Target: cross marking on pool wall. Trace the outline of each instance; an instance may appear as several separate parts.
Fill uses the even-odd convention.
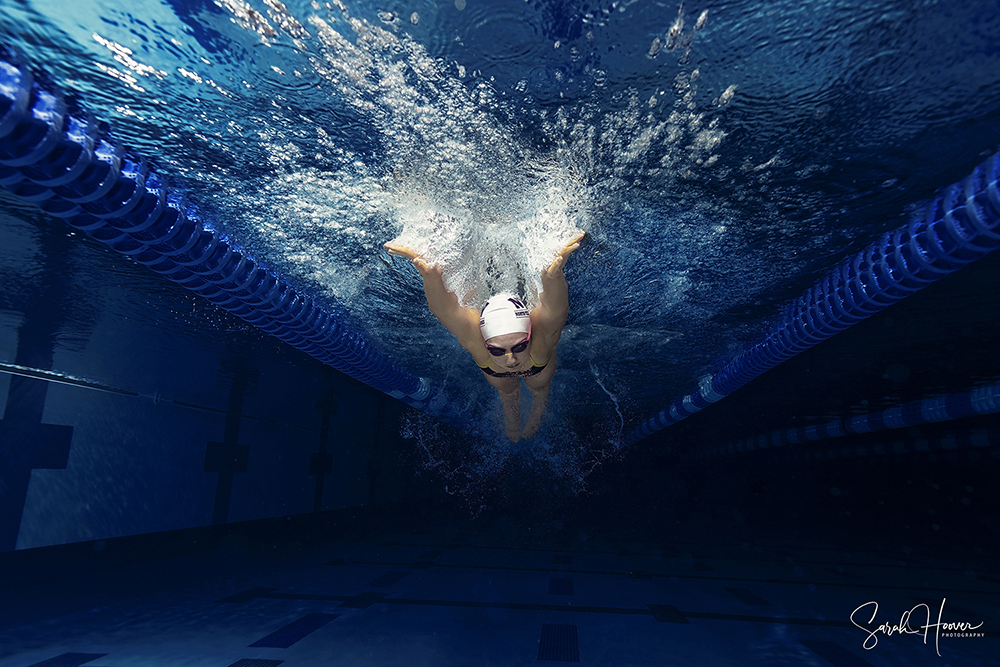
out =
[[[66,469],[73,435],[73,427],[41,423],[49,385],[47,380],[11,375],[3,419],[0,423],[0,552],[15,550],[33,469]],[[26,288],[24,309],[17,337],[16,365],[47,370],[52,369],[57,338],[69,304],[69,274],[64,270],[56,270],[67,262],[69,241],[62,236],[46,242],[45,251],[39,255],[39,282]]]
[[[314,513],[321,511],[324,493],[325,477],[333,472],[333,456],[327,452],[331,416],[338,410],[338,403],[337,398],[339,394],[332,385],[331,378],[328,373],[326,377],[328,385],[321,393],[314,406],[322,414],[318,451],[310,454],[309,475],[316,475],[313,508]]]
[[[11,376],[4,418],[0,424],[0,485],[0,551],[11,551],[15,549],[26,499],[33,469],[66,469],[74,427],[40,423],[49,381],[16,376]]]
[[[222,442],[210,441],[207,445],[204,472],[219,474],[213,510],[212,524],[222,524],[227,522],[232,492],[234,474],[247,472],[249,457],[249,447],[238,443],[240,425],[244,396],[254,374],[244,362],[237,362],[230,390],[224,434]]]

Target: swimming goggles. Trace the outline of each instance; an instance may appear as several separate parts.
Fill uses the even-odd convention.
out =
[[[509,353],[513,354],[517,354],[525,351],[530,343],[530,337],[529,337],[511,347]],[[486,345],[487,349],[492,356],[499,357],[504,356],[508,353],[507,349]]]

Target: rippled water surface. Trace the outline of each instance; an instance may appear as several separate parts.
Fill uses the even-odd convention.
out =
[[[0,0],[3,37],[115,127],[122,141],[143,153],[215,223],[263,261],[323,300],[344,304],[362,329],[407,368],[446,388],[489,444],[470,467],[500,466],[516,450],[499,439],[499,403],[468,357],[428,313],[415,269],[381,250],[383,242],[398,238],[445,265],[450,287],[471,307],[495,290],[523,288],[535,299],[540,270],[578,227],[589,237],[567,266],[572,311],[563,338],[548,420],[532,447],[550,465],[578,477],[639,418],[661,407],[767,329],[784,304],[841,257],[903,221],[912,207],[966,172],[1000,145],[1000,18],[994,1],[765,2],[719,1],[691,3],[455,0],[444,2],[278,2],[274,0],[144,0],[133,2]],[[451,455],[436,447],[429,425],[417,415],[404,427],[419,437],[431,465]]]

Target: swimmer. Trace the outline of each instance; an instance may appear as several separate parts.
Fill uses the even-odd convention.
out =
[[[581,232],[557,254],[552,262],[541,274],[540,304],[529,311],[521,298],[508,294],[498,294],[490,298],[480,311],[462,307],[456,295],[447,289],[440,266],[429,262],[410,248],[390,242],[384,246],[391,254],[411,259],[423,279],[425,295],[430,310],[471,356],[489,383],[498,391],[503,407],[507,437],[513,442],[536,435],[547,405],[551,381],[556,369],[556,350],[568,313],[568,286],[562,269],[570,254],[580,247],[585,233]],[[531,409],[522,431],[520,423],[521,380],[527,386],[532,397]]]

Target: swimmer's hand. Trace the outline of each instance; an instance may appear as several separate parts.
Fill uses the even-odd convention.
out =
[[[580,247],[580,243],[585,236],[585,232],[580,231],[578,235],[561,250],[557,253],[555,258],[545,271],[546,274],[551,277],[558,275],[569,256]]]
[[[423,257],[420,254],[414,250],[406,246],[391,242],[384,243],[384,248],[390,253],[388,254],[404,257],[412,260]]]
[[[426,276],[430,273],[435,271],[440,274],[440,269],[437,264],[433,264],[428,262],[416,251],[406,246],[389,242],[384,244],[384,248],[392,255],[403,257],[412,260],[414,265],[422,276]]]

